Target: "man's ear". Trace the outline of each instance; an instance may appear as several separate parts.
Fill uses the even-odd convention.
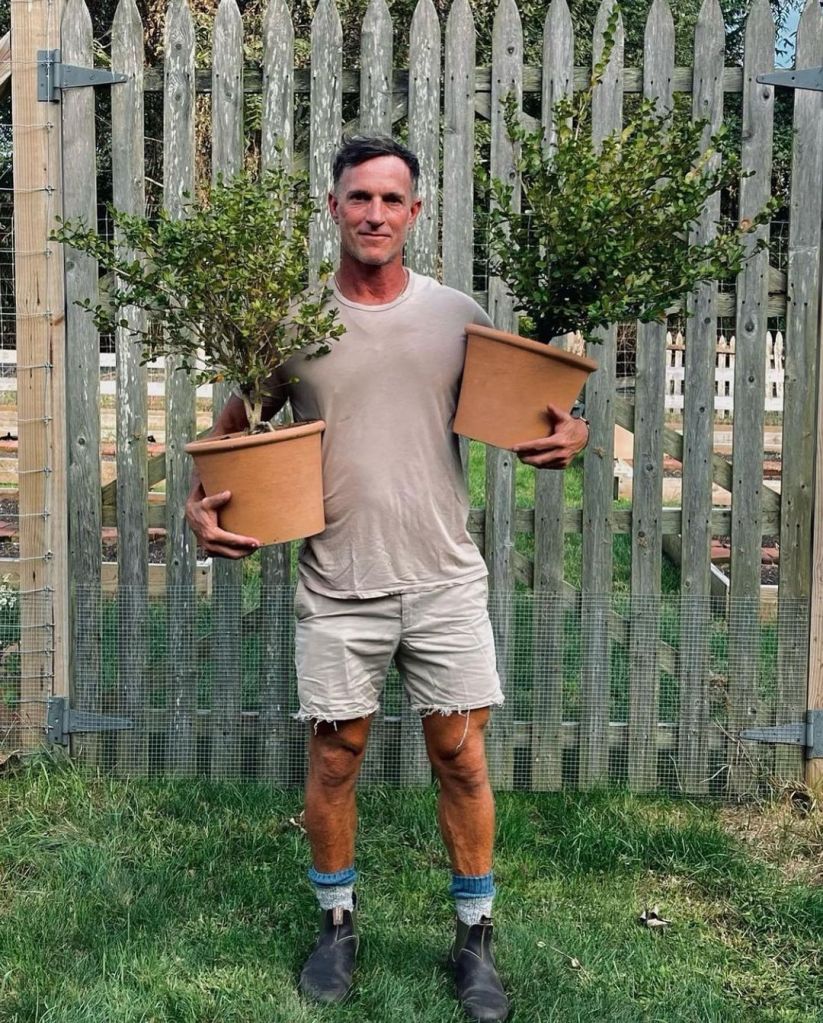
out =
[[[418,218],[421,211],[423,203],[421,198],[418,197],[413,200],[410,209],[409,227],[412,227]]]
[[[328,192],[328,208],[332,219],[336,224],[338,221],[338,201],[333,191]]]

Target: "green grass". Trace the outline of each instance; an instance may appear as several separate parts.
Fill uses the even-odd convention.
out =
[[[41,759],[0,777],[0,1018],[3,1023],[329,1023],[333,1021],[443,1023],[462,1019],[442,964],[452,924],[446,886],[449,868],[436,829],[433,790],[372,790],[361,793],[360,872],[362,950],[356,995],[341,1008],[317,1008],[301,1001],[294,980],[312,939],[316,913],[304,872],[309,859],[306,839],[292,821],[300,807],[300,794],[259,787],[185,781],[154,783],[92,778],[72,767]],[[820,810],[802,818],[787,807],[735,810],[612,793],[502,794],[498,799],[497,905],[498,961],[514,1003],[514,1023],[558,1021],[770,1021],[788,1023],[821,1019],[823,886],[810,883],[823,855]],[[635,923],[641,908],[654,905],[673,924],[660,934]]]
[[[613,589],[615,593],[629,593],[631,588],[631,535],[618,533],[613,539]],[[471,507],[485,506],[485,446],[473,440],[470,444],[469,463],[469,490]],[[580,588],[582,572],[582,536],[578,534],[566,534],[565,542],[564,578],[574,587]],[[565,503],[567,507],[580,508],[583,502],[583,454],[576,457],[564,474]],[[515,483],[516,503],[518,508],[534,507],[534,482],[536,470],[517,461],[515,467]],[[661,594],[678,593],[680,584],[679,569],[664,556],[661,578]],[[515,548],[531,560],[534,555],[534,534],[519,533],[515,539]],[[631,501],[619,500],[614,503],[616,508],[631,508]],[[518,589],[525,589],[524,585],[517,583]]]

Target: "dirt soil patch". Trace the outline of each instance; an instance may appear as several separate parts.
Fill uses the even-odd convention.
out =
[[[0,558],[7,558],[11,559],[19,557],[18,522],[18,502],[16,497],[6,496],[0,498]],[[165,530],[153,528],[149,530],[148,551],[149,562],[153,564],[161,564],[165,562]],[[101,543],[103,561],[117,562],[117,545],[116,530],[106,529],[103,534]],[[198,548],[198,561],[208,557],[202,549]]]

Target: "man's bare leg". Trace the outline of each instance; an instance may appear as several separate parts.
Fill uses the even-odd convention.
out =
[[[310,735],[308,773],[305,794],[305,824],[312,851],[313,865],[310,874],[323,912],[318,939],[301,972],[300,987],[304,994],[314,1000],[332,1003],[342,1001],[351,988],[358,944],[354,910],[354,860],[357,823],[356,798],[356,782],[365,751],[371,720],[367,717],[330,724],[318,723]]]
[[[308,760],[308,772],[305,790],[305,826],[311,847],[314,868],[324,873],[333,873],[351,866],[354,861],[357,818],[355,787],[365,751],[372,718],[364,717],[332,724],[318,721],[316,729],[311,725]]]
[[[448,851],[454,873],[474,876],[488,874],[492,868],[495,816],[494,801],[487,772],[484,731],[489,719],[488,707],[470,711],[467,728],[466,714],[429,714],[422,719],[428,754],[440,784],[438,814],[441,832]]]
[[[451,859],[458,920],[456,938],[450,954],[459,999],[465,1012],[474,1020],[503,1021],[508,1017],[509,1003],[498,974],[491,948],[492,939],[491,906],[494,892],[492,869],[495,811],[486,763],[484,733],[489,717],[488,707],[465,714],[432,714],[424,717],[423,724],[429,756],[440,783],[438,813],[441,831]]]

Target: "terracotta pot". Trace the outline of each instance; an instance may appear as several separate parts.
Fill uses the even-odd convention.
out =
[[[567,352],[555,346],[541,343],[481,325],[471,324],[466,326],[467,348],[459,401],[453,428],[456,433],[502,448],[509,448],[518,443],[547,436],[550,431],[547,404],[553,403],[570,412],[589,374],[598,367],[594,360]]]
[[[194,459],[205,491],[208,496],[228,490],[232,493],[231,499],[219,512],[219,525],[227,531],[256,538],[262,545],[279,543],[320,533],[325,527],[321,466],[321,435],[326,425],[321,419],[277,428],[273,431],[254,435],[234,434],[192,442],[184,448]]]

